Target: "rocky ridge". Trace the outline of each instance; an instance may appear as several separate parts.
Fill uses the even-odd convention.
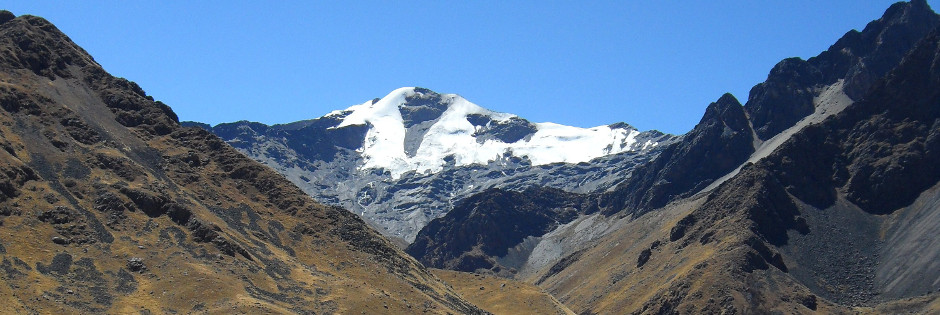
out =
[[[940,256],[935,242],[926,241],[937,227],[939,174],[928,163],[936,160],[934,144],[938,115],[940,73],[935,65],[940,59],[940,30],[936,30],[923,39],[887,77],[875,83],[866,95],[840,113],[822,122],[802,129],[766,158],[744,166],[740,172],[705,195],[664,208],[668,215],[657,219],[651,212],[602,239],[557,270],[542,273],[537,279],[575,311],[600,313],[627,310],[637,313],[785,312],[790,313],[866,313],[899,312],[932,313],[938,310],[940,276],[933,262]],[[609,255],[637,258],[626,265],[603,259]],[[587,271],[601,269],[616,275],[613,280],[600,278]],[[629,229],[652,230],[648,235],[637,235]],[[628,236],[639,241],[626,245],[621,241]],[[647,220],[663,220],[649,226],[642,223]]]

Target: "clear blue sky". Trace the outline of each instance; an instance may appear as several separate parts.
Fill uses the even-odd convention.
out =
[[[171,106],[181,118],[214,124],[246,119],[271,124],[312,118],[374,98],[403,86],[421,86],[443,93],[457,93],[484,107],[516,114],[535,122],[547,121],[586,127],[625,121],[643,130],[654,129],[677,134],[687,132],[698,122],[707,104],[729,91],[745,103],[750,87],[764,80],[771,67],[784,57],[814,57],[852,28],[861,30],[870,21],[878,18],[893,1],[871,0],[803,1],[249,1],[61,1],[29,0],[3,4],[16,15],[31,14],[46,17],[94,56],[110,73],[138,82],[149,94]]]

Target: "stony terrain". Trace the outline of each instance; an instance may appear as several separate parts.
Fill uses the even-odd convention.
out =
[[[0,260],[0,312],[25,314],[70,313],[343,313],[375,312],[400,313],[484,313],[347,210],[319,204],[277,173],[248,158],[203,129],[181,127],[172,109],[144,93],[135,83],[108,75],[95,60],[45,19],[0,11]]]

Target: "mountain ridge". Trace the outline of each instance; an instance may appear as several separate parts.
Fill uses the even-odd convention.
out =
[[[496,162],[503,154],[530,160],[534,166],[561,162],[572,163],[584,162],[602,156],[636,149],[645,145],[656,145],[652,142],[636,144],[632,140],[638,132],[634,127],[622,122],[589,128],[571,127],[553,123],[531,123],[513,114],[494,112],[471,103],[456,94],[439,94],[426,88],[404,87],[394,90],[384,97],[375,99],[341,110],[336,110],[318,118],[282,124],[268,125],[243,120],[233,124],[246,124],[260,129],[289,130],[302,129],[321,121],[338,124],[326,128],[330,130],[358,126],[366,126],[377,134],[367,134],[368,141],[357,150],[365,156],[366,163],[359,170],[377,168],[392,172],[393,177],[401,176],[404,172],[435,173],[444,160],[454,155],[458,166]],[[395,137],[404,139],[401,144],[392,143],[392,147],[404,147],[404,152],[398,152],[393,148],[377,154],[377,158],[396,160],[414,158],[421,147],[431,141],[444,142],[444,150],[427,150],[422,153],[434,155],[431,161],[407,162],[412,166],[399,170],[390,163],[379,164],[371,163],[369,155],[370,145],[378,145],[384,141],[397,141]],[[600,151],[577,157],[569,157],[556,150],[540,154],[530,151],[537,147],[550,148],[556,146],[544,141],[521,146],[504,146],[488,149],[486,145],[490,141],[512,144],[522,141],[526,143],[547,138],[571,141],[568,145],[586,142],[599,145]],[[437,129],[446,134],[472,134],[475,142],[484,146],[461,150],[446,146],[460,145],[460,139],[445,141],[426,137],[428,132],[439,124],[450,125],[465,121],[473,128],[468,130],[462,126],[445,126]],[[406,130],[405,135],[383,136],[381,129],[396,129],[397,125],[377,129],[376,125],[393,125],[399,124]],[[195,122],[185,122],[193,126],[198,126],[210,130],[233,123],[223,123],[212,126]],[[539,131],[551,128],[563,128],[558,135],[540,135]],[[480,156],[460,156],[472,150],[493,153]],[[601,132],[600,139],[580,140],[593,137],[588,131]],[[447,113],[454,117],[447,119]],[[607,136],[603,132],[613,132]],[[649,131],[656,134],[661,132]]]

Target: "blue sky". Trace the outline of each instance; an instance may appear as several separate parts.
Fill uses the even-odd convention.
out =
[[[95,57],[110,73],[138,82],[149,94],[171,106],[182,120],[195,120],[214,124],[239,120],[281,123],[312,118],[374,98],[403,86],[421,86],[443,93],[457,93],[486,108],[513,113],[536,122],[547,121],[585,127],[624,121],[644,130],[654,129],[677,134],[685,133],[697,123],[708,104],[729,91],[745,103],[750,87],[764,80],[771,67],[784,57],[814,57],[852,28],[861,30],[869,21],[879,18],[893,1],[494,1],[77,1],[30,0],[4,4],[13,14],[32,14],[47,18]]]

